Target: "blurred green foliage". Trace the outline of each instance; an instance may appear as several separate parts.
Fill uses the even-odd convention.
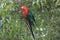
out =
[[[27,0],[0,0],[0,40],[32,40],[31,34],[22,16],[22,13],[20,8],[22,5],[26,5],[30,10],[31,8],[31,12],[32,11],[34,15],[36,20],[36,24],[33,28],[34,34],[36,38],[35,40],[60,40],[60,0],[29,0],[31,1]]]

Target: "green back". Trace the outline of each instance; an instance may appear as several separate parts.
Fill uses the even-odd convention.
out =
[[[28,19],[30,24],[33,25],[34,25],[34,21],[32,16],[33,16],[31,11],[29,10],[27,18]]]

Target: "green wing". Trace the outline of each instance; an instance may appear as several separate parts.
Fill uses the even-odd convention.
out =
[[[31,11],[30,10],[27,16],[27,20],[29,21],[30,25],[34,25],[35,20],[34,16],[33,16]]]

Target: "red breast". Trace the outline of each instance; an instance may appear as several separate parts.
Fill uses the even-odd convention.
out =
[[[28,14],[28,8],[26,6],[22,6],[21,8],[22,10],[23,15],[25,18]]]

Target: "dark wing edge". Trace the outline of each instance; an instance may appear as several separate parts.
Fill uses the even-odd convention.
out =
[[[33,21],[36,23],[34,16],[32,14]]]

